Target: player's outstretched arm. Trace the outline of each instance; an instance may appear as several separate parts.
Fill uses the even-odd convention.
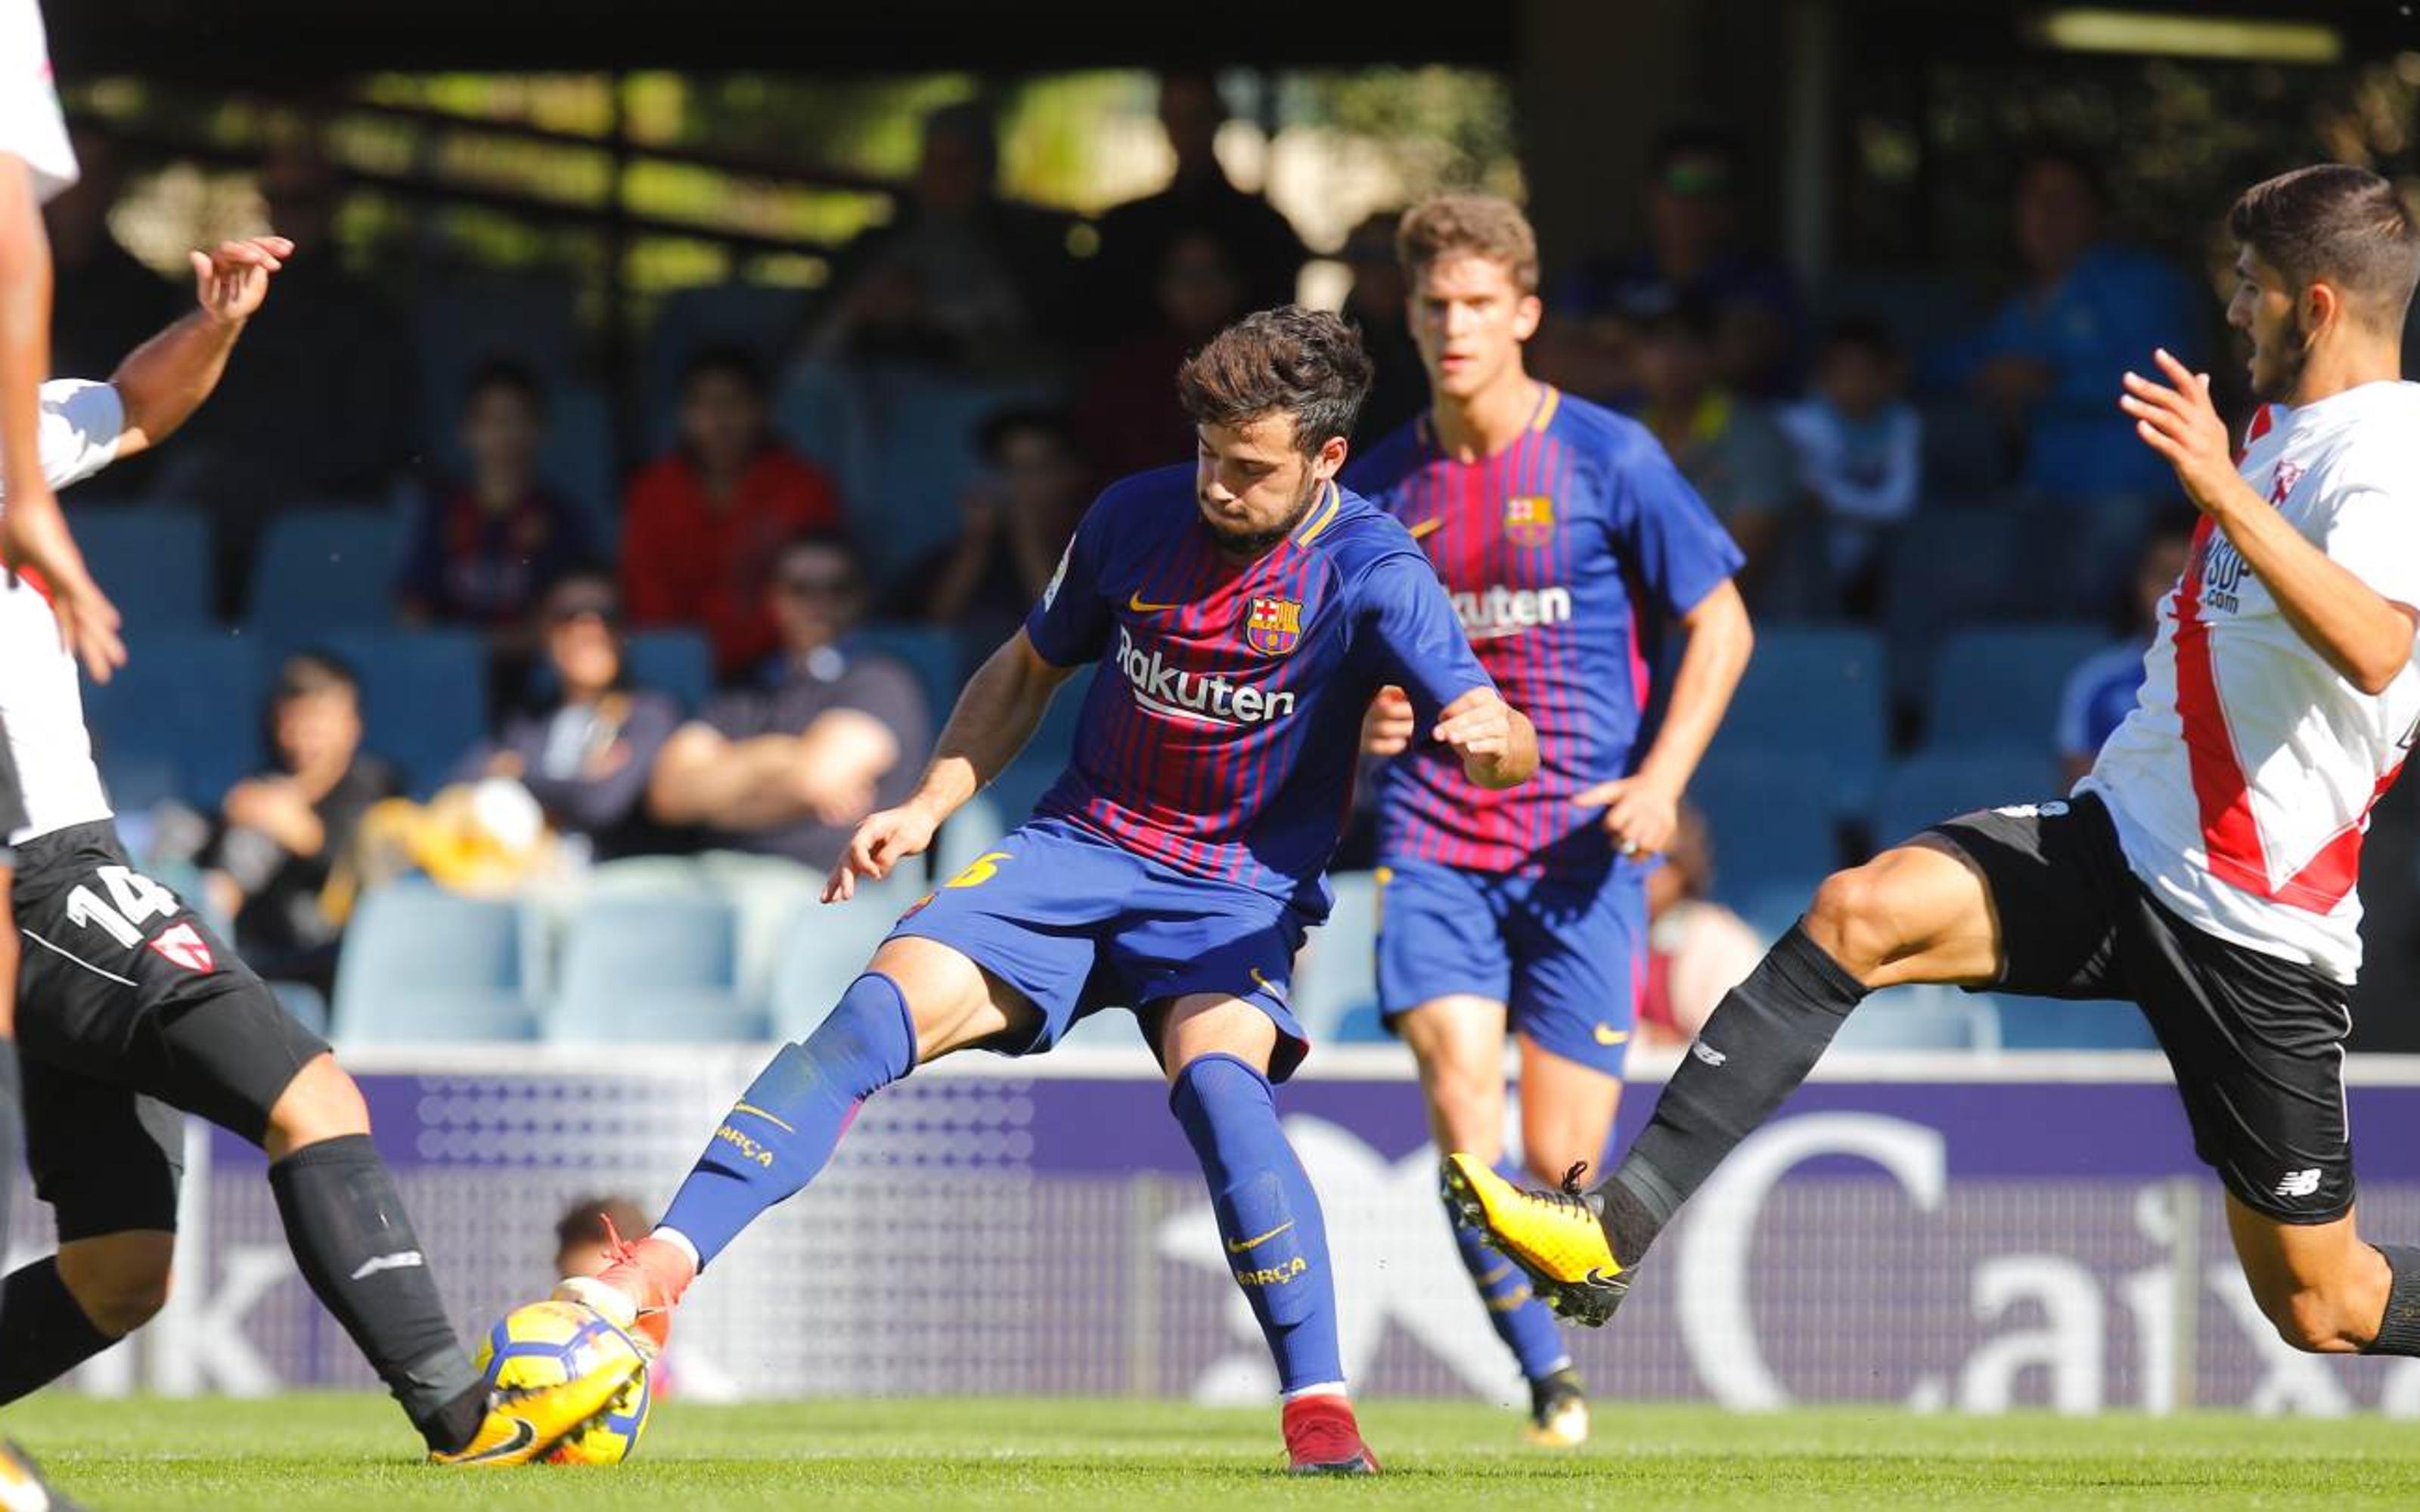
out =
[[[2172,388],[2130,372],[2118,406],[2136,421],[2138,436],[2171,464],[2190,499],[2226,536],[2274,598],[2287,622],[2342,676],[2370,697],[2382,693],[2412,658],[2420,610],[2387,598],[2306,537],[2253,490],[2236,469],[2230,437],[2211,398],[2209,375],[2196,375],[2164,349],[2153,354]]]
[[[123,405],[126,422],[116,453],[122,459],[155,445],[183,424],[214,390],[246,322],[265,300],[271,277],[293,253],[293,243],[282,238],[265,237],[224,242],[212,252],[189,254],[195,278],[197,308],[137,347],[122,361],[110,379]]]
[[[1526,781],[1537,769],[1539,755],[1534,727],[1528,717],[1506,702],[1490,686],[1463,693],[1441,710],[1433,736],[1457,752],[1468,779],[1488,789],[1508,789]]]
[[[1032,737],[1054,692],[1076,670],[1047,661],[1020,629],[979,668],[961,693],[936,744],[935,754],[913,794],[898,807],[875,813],[862,822],[830,877],[823,897],[827,903],[853,897],[857,879],[880,880],[900,861],[926,850],[939,825],[1004,768]]]
[[[1719,727],[1752,653],[1754,635],[1747,609],[1733,579],[1725,579],[1679,618],[1688,640],[1674,679],[1668,712],[1654,743],[1632,775],[1581,790],[1571,801],[1583,807],[1604,807],[1606,830],[1625,855],[1655,855],[1668,847],[1678,828],[1680,800]]]

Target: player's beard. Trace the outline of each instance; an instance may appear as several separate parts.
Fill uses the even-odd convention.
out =
[[[1232,554],[1249,557],[1261,554],[1293,532],[1302,522],[1324,491],[1326,485],[1314,474],[1307,478],[1304,491],[1280,523],[1261,531],[1240,532],[1223,528],[1203,516],[1204,524],[1221,549]]]
[[[2290,347],[2277,353],[2274,359],[2275,368],[2265,382],[2257,378],[2252,386],[2255,398],[2263,403],[2288,403],[2299,387],[2310,356],[2313,337],[2303,328],[2301,313],[2298,308],[2292,318]]]

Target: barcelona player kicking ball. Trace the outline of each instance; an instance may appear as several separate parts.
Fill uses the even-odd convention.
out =
[[[1047,1051],[1079,1017],[1114,1006],[1131,1008],[1170,1084],[1170,1108],[1201,1161],[1234,1277],[1260,1322],[1277,1366],[1289,1468],[1301,1473],[1374,1473],[1347,1396],[1320,1202],[1280,1126],[1273,1095],[1310,1048],[1286,999],[1295,949],[1328,906],[1324,874],[1347,809],[1363,713],[1381,686],[1402,687],[1424,729],[1482,789],[1517,786],[1536,768],[1536,736],[1475,658],[1436,575],[1403,526],[1336,483],[1372,370],[1356,333],[1332,316],[1290,307],[1252,315],[1223,332],[1183,366],[1178,384],[1199,437],[1196,461],[1124,479],[1092,506],[1028,622],[969,681],[915,794],[862,823],[825,890],[836,902],[926,849],[939,825],[1005,765],[1032,734],[1058,684],[1096,664],[1070,766],[1026,823],[906,916],[816,1031],[780,1052],[727,1115],[656,1229],[596,1278],[567,1279],[558,1290],[660,1343],[680,1295],[752,1220],[802,1189],[824,1166],[860,1102],[927,1062],[968,1047],[1018,1056]]]

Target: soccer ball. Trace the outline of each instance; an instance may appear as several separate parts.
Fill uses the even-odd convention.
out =
[[[644,1354],[629,1335],[591,1308],[575,1303],[551,1300],[520,1307],[493,1326],[481,1345],[474,1363],[489,1389],[509,1393],[553,1386],[595,1368],[601,1361],[622,1356],[644,1362]],[[651,1408],[650,1371],[643,1366],[599,1416],[572,1432],[544,1457],[549,1462],[567,1464],[616,1464],[635,1453]]]

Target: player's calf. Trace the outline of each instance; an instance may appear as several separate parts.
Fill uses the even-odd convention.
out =
[[[156,1229],[68,1239],[54,1255],[22,1267],[0,1285],[0,1405],[18,1399],[59,1379],[154,1317],[168,1295],[174,1234]]]

